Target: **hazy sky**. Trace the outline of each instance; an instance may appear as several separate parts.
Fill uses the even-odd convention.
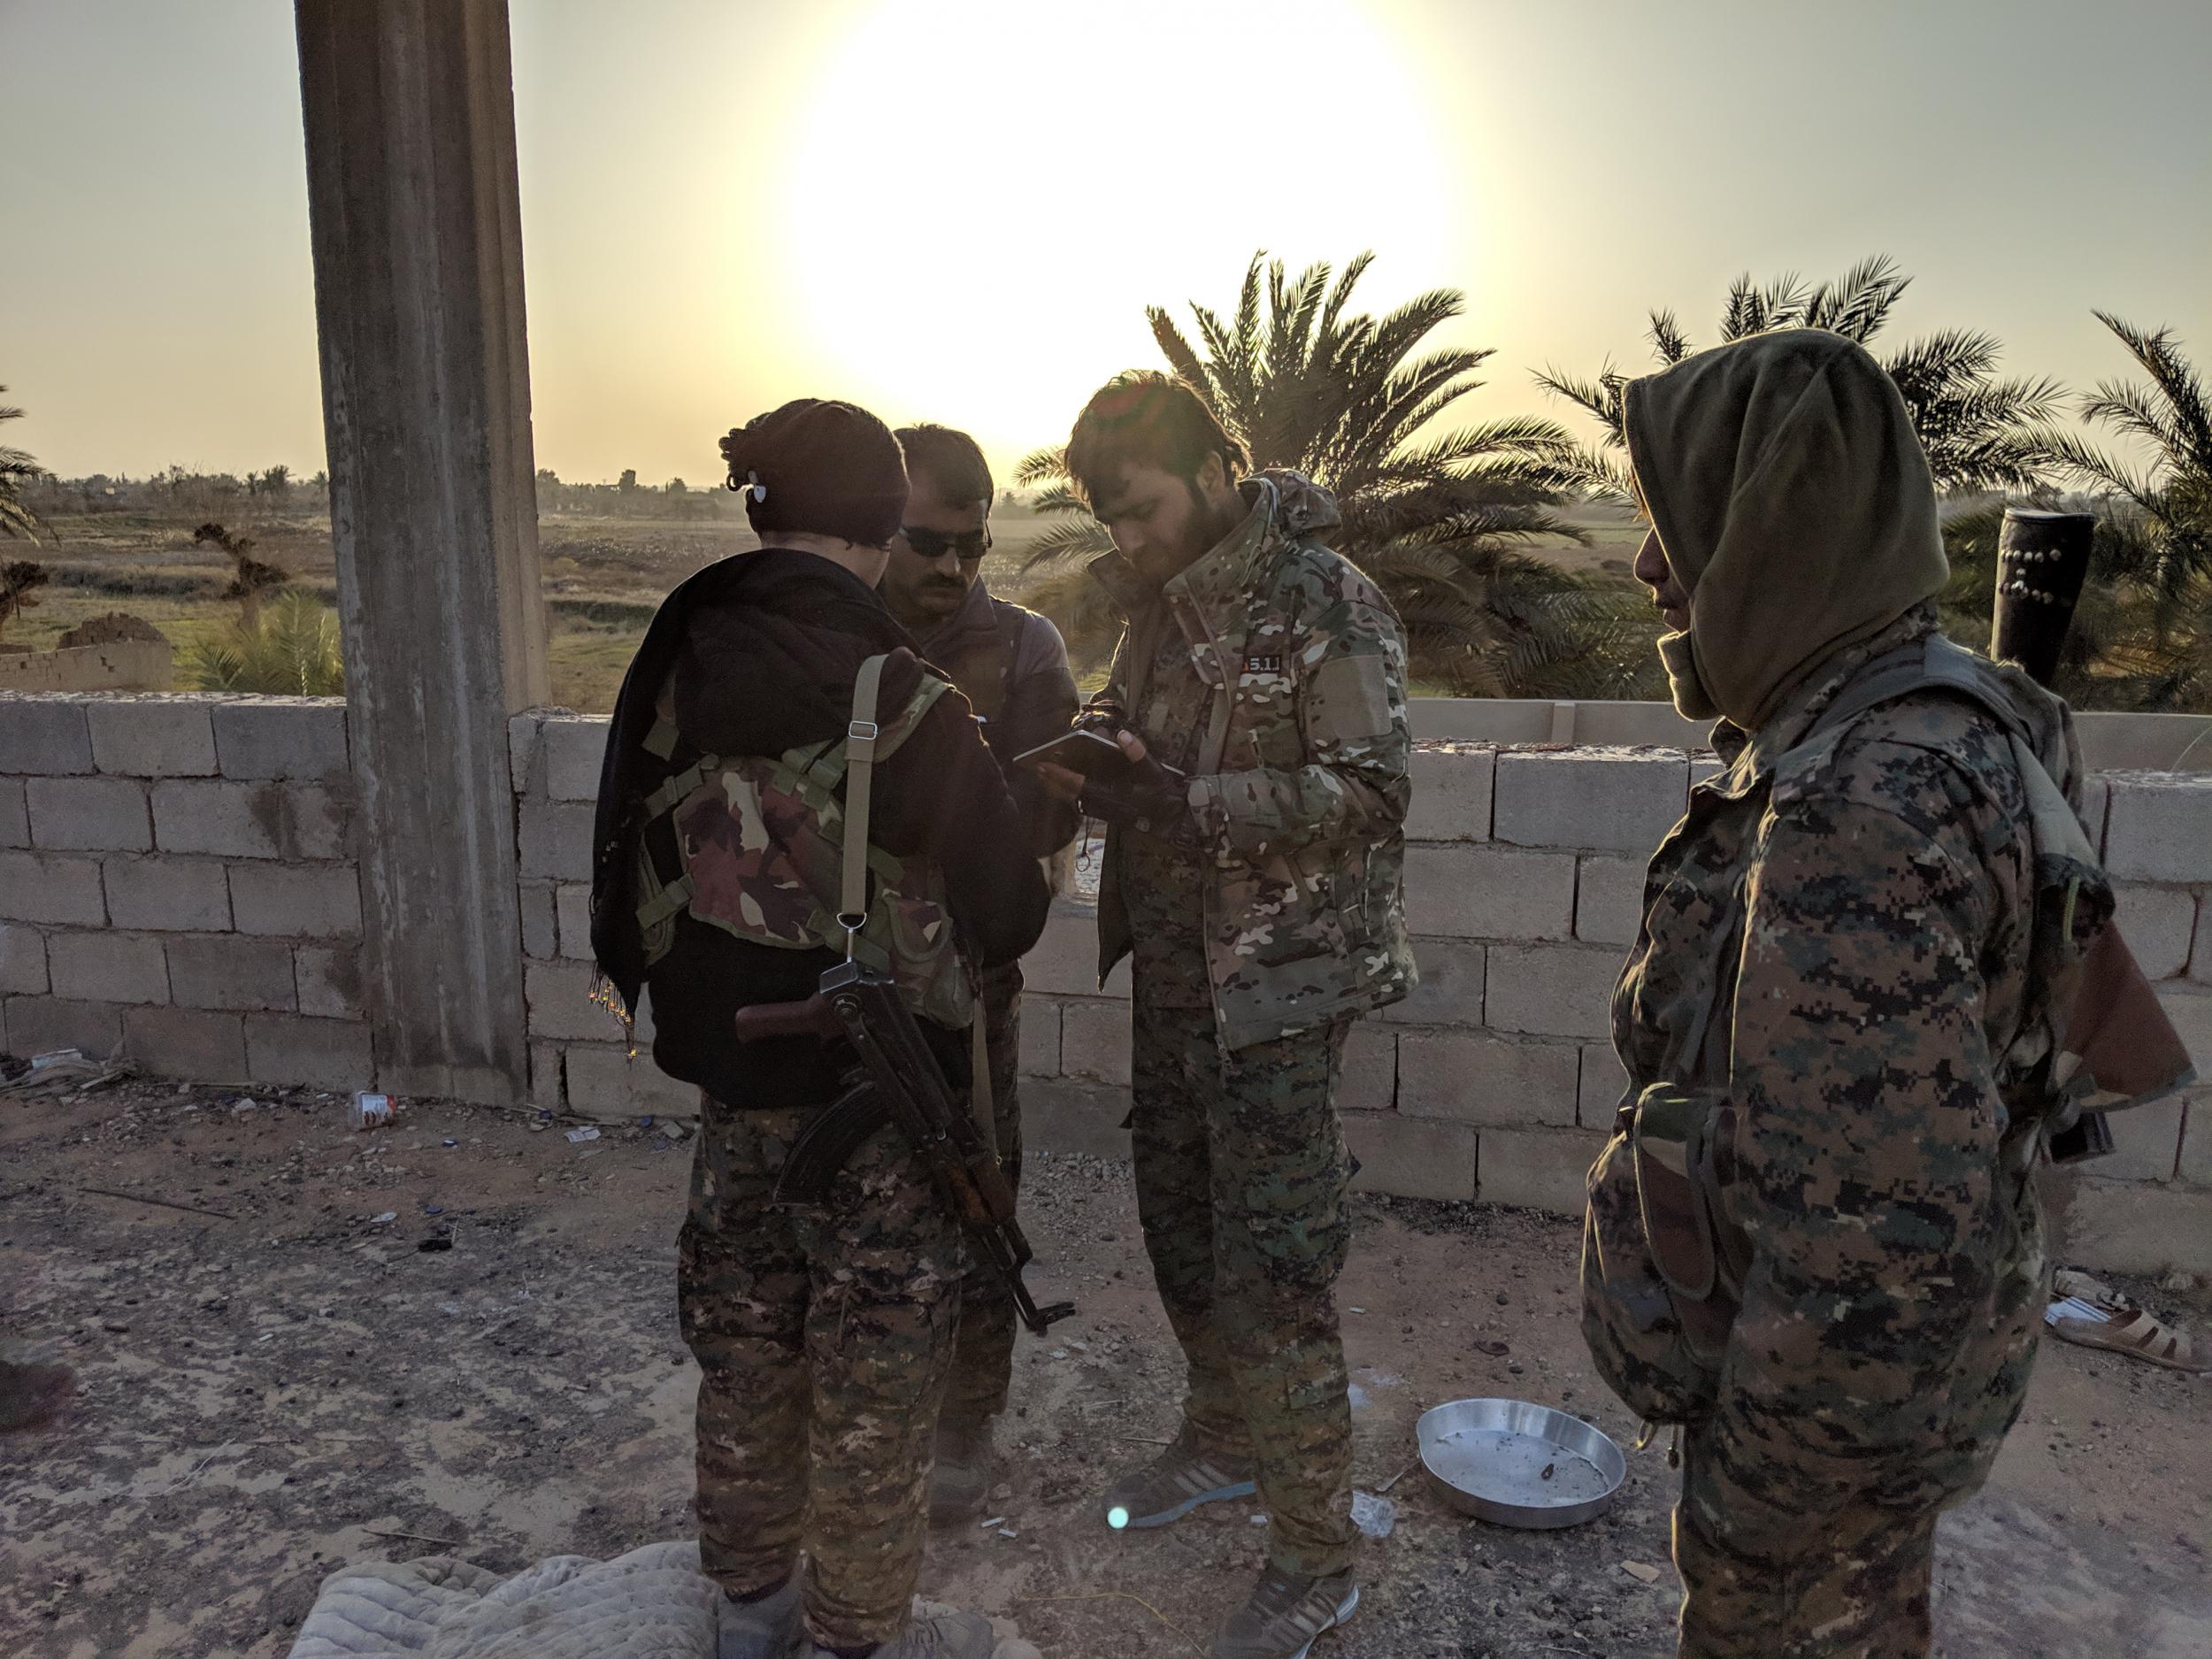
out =
[[[893,420],[934,418],[974,430],[999,463],[1062,436],[1084,396],[1113,371],[1156,362],[1141,307],[1196,297],[1225,307],[1255,247],[1302,262],[1379,251],[1361,295],[1377,309],[1433,285],[1464,288],[1471,313],[1449,338],[1498,349],[1471,413],[1563,409],[1531,385],[1532,369],[1642,361],[1644,311],[1671,305],[1707,340],[1728,278],[1742,268],[1823,276],[1883,250],[1917,275],[1893,336],[1953,324],[1990,329],[2007,343],[2007,368],[2085,385],[2129,367],[2090,308],[2175,327],[2212,370],[2212,0],[511,0],[537,458],[566,478],[714,480],[719,433],[795,394],[849,396]],[[62,472],[320,466],[321,426],[292,12],[285,0],[0,0],[0,380],[30,413],[6,434]]]

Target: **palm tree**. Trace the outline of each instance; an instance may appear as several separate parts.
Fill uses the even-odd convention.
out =
[[[242,625],[249,634],[259,627],[263,593],[281,587],[291,579],[287,569],[255,560],[249,555],[256,543],[252,538],[230,533],[219,523],[205,523],[195,529],[194,543],[213,545],[234,558],[234,579],[221,596],[242,603]]]
[[[1543,536],[1578,535],[1549,511],[1571,475],[1572,440],[1555,421],[1517,416],[1435,433],[1432,426],[1477,386],[1489,350],[1463,348],[1417,351],[1426,336],[1465,309],[1459,290],[1432,289],[1380,318],[1349,309],[1354,289],[1374,257],[1364,251],[1338,273],[1318,262],[1294,277],[1255,254],[1230,317],[1194,302],[1196,345],[1164,307],[1147,308],[1154,336],[1172,371],[1195,392],[1257,467],[1297,470],[1336,495],[1344,523],[1331,541],[1382,586],[1401,611],[1420,672],[1481,695],[1542,690],[1550,683],[1625,684],[1604,656],[1620,600],[1520,550]],[[1018,466],[1018,482],[1041,488],[1040,511],[1068,516],[1035,543],[1025,567],[1072,563],[1110,546],[1067,476],[1061,448],[1035,451]],[[1079,653],[1112,636],[1112,622],[1079,572],[1064,567],[1032,597],[1062,618]]]
[[[11,446],[0,445],[0,535],[35,541],[43,521],[22,501],[23,491],[30,485],[46,477],[45,470],[28,453]],[[0,405],[0,424],[22,418],[24,411],[15,406]],[[9,388],[0,384],[0,396]]]
[[[2054,380],[1996,378],[1994,369],[2002,348],[1993,336],[1978,331],[1947,329],[1908,342],[1883,361],[1909,409],[1939,486],[1947,489],[2032,488],[2045,481],[2045,456],[2033,428],[2055,417],[2062,393]],[[1745,273],[1732,283],[1718,325],[1724,343],[1776,328],[1824,328],[1866,345],[1879,334],[1912,279],[1884,255],[1857,264],[1835,280],[1809,286],[1791,273],[1762,285]],[[1628,500],[1621,409],[1621,390],[1630,377],[1608,363],[1593,380],[1549,371],[1536,376],[1539,385],[1586,410],[1603,427],[1602,448],[1578,454],[1577,481],[1594,495]],[[1663,366],[1680,362],[1694,349],[1671,311],[1654,310],[1647,332],[1655,360]]]
[[[341,639],[335,614],[304,594],[293,590],[280,595],[269,618],[234,624],[227,638],[201,641],[193,653],[192,666],[199,688],[211,691],[315,696],[343,695],[344,687]]]
[[[23,560],[0,563],[0,631],[4,631],[6,624],[39,603],[30,596],[32,590],[49,582],[51,577],[45,566],[32,561]]]
[[[2106,311],[2095,313],[2149,377],[2149,385],[2108,380],[2083,398],[2078,412],[2085,421],[2132,441],[2149,452],[2147,466],[2134,466],[2070,432],[2045,429],[2035,435],[2052,467],[2070,481],[2104,497],[2090,586],[2112,611],[2095,673],[2101,701],[2119,701],[2139,708],[2212,708],[2212,403],[2201,377],[2168,327],[2147,332]]]

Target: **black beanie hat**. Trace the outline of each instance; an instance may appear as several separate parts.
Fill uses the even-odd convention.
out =
[[[764,540],[778,531],[824,534],[873,548],[887,544],[901,528],[909,491],[902,449],[890,430],[872,414],[848,403],[802,397],[730,432],[719,444],[729,472],[727,488],[743,493],[749,521]]]

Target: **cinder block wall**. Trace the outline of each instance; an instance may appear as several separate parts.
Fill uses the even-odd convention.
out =
[[[128,1054],[153,1072],[208,1080],[362,1087],[373,1075],[373,1049],[359,1002],[357,877],[343,705],[332,700],[0,695],[0,1047],[19,1055],[63,1045]],[[1408,901],[1425,982],[1413,998],[1354,1029],[1342,1097],[1363,1186],[1379,1191],[1579,1210],[1582,1174],[1609,1125],[1623,1080],[1606,1037],[1609,993],[1640,908],[1642,861],[1684,809],[1689,782],[1713,762],[1678,749],[1424,742],[1417,752]],[[588,926],[591,822],[605,721],[535,710],[511,726],[534,1103],[593,1118],[696,1112],[696,1095],[651,1066],[649,1013],[633,1057],[611,1014],[592,999]],[[2139,957],[2212,1079],[2212,774],[2113,771],[2094,780],[2085,814],[2122,892],[2122,916]],[[1022,1057],[1031,1142],[1048,1148],[1126,1149],[1127,969],[1098,986],[1092,916],[1064,901],[1027,966]],[[2212,1268],[2212,1087],[2117,1119],[2120,1156],[2052,1183],[2074,1256],[2108,1266]]]
[[[345,707],[341,700],[154,696],[32,695],[0,697],[0,1047],[21,1056],[72,1045],[99,1056],[124,1051],[154,1072],[209,1081],[367,1087],[374,1070],[357,970],[360,909]]]

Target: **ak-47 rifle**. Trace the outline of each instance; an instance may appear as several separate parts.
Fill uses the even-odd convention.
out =
[[[1015,1194],[975,1120],[959,1103],[893,979],[847,960],[824,973],[819,994],[805,1002],[749,1006],[735,1016],[739,1040],[803,1035],[848,1041],[859,1056],[861,1076],[808,1124],[789,1152],[775,1193],[779,1202],[819,1204],[833,1179],[864,1142],[889,1122],[922,1159],[941,1194],[953,1209],[976,1249],[1002,1281],[1025,1325],[1037,1335],[1076,1310],[1069,1302],[1038,1307],[1023,1282],[1022,1272],[1033,1253],[1017,1219]]]
[[[2153,1098],[2188,1083],[2193,1075],[2187,1052],[2116,926],[2107,926],[2093,941],[2083,962],[2081,984],[2065,1025],[2062,1056],[2074,1069],[2076,1088],[2121,1104]],[[2015,663],[2042,686],[2052,685],[2085,579],[2095,530],[2093,515],[2008,507],[2004,512],[1993,611],[1992,657]],[[2084,1103],[2046,1133],[2049,1155],[2055,1163],[2078,1162],[2110,1155],[2116,1148],[2107,1110]]]

